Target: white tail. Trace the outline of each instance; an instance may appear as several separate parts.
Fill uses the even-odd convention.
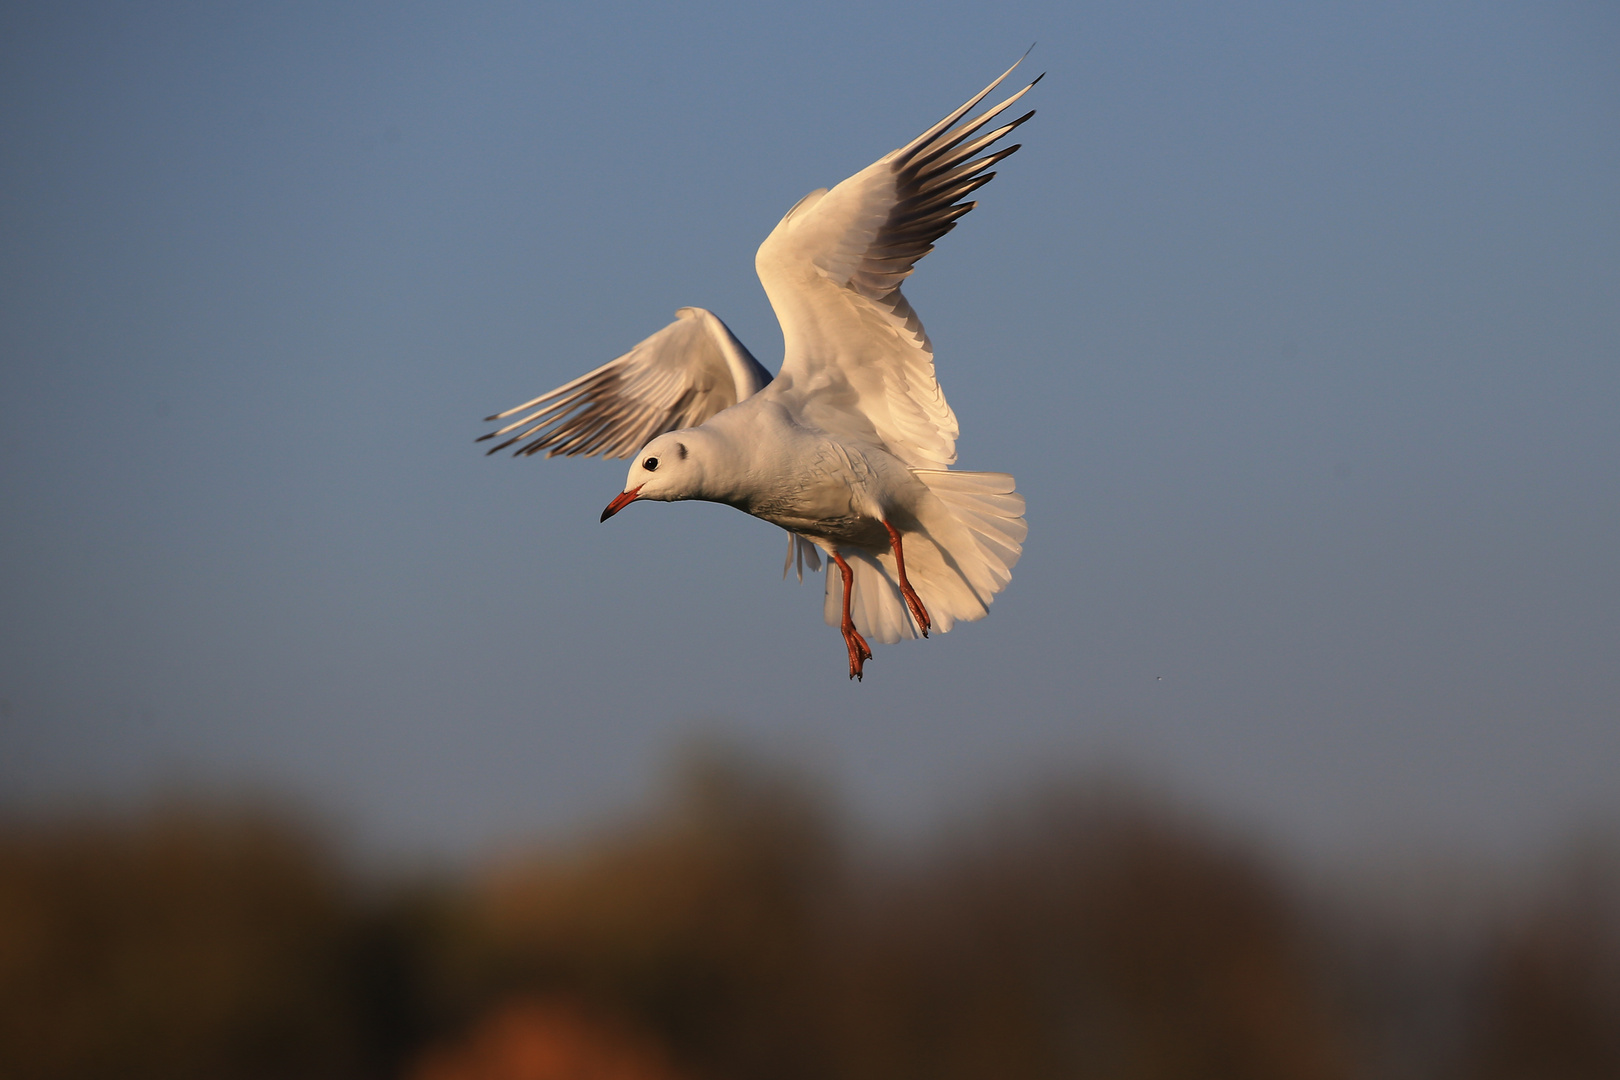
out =
[[[994,595],[1005,587],[1020,556],[1028,527],[1023,518],[1025,503],[1011,475],[999,473],[916,469],[912,472],[931,492],[918,503],[915,522],[894,521],[902,536],[908,580],[920,596],[937,632],[947,632],[955,622],[983,618]],[[870,640],[889,643],[921,635],[900,592],[892,551],[875,554],[846,548],[843,553],[853,572],[852,618],[860,632]],[[824,613],[829,626],[841,623],[842,576],[828,569]]]

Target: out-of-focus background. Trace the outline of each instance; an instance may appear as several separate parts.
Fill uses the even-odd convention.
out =
[[[410,1080],[676,1080],[680,1078],[1407,1078],[1614,1078],[1620,1066],[1620,846],[1599,836],[1566,846],[1531,872],[1505,876],[1438,864],[1351,878],[1304,875],[1162,795],[1114,778],[1081,777],[976,808],[939,839],[900,850],[865,843],[803,772],[711,744],[689,751],[658,799],[568,845],[515,852],[472,873],[432,872],[381,880],[346,867],[317,827],[274,805],[169,803],[136,816],[8,825],[0,835],[0,1073],[8,1077],[401,1077]]]
[[[1620,12],[1594,3],[705,6],[56,4],[0,8],[0,1076],[533,1076],[1616,1076],[1620,1052]],[[1030,505],[1027,553],[989,617],[931,641],[881,648],[862,686],[845,681],[842,642],[820,619],[820,581],[780,581],[781,533],[715,505],[641,506],[599,525],[624,463],[483,458],[480,420],[614,357],[690,303],[712,308],[774,369],[781,337],[751,269],[753,250],[788,206],[913,137],[1035,42],[1036,116],[976,209],[907,283],[963,427],[961,466],[1014,472]]]

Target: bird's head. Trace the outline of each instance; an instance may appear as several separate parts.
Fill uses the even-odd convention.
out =
[[[703,471],[699,449],[701,439],[695,431],[683,430],[660,435],[647,444],[637,455],[630,468],[624,490],[608,504],[600,519],[605,521],[631,502],[642,500],[676,501],[701,497]]]

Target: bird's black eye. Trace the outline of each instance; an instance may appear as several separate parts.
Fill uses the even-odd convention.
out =
[[[642,464],[644,469],[650,472],[656,470],[659,463],[656,457],[649,456]]]

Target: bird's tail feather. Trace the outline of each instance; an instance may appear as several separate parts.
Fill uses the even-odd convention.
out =
[[[994,595],[1005,587],[1020,556],[1027,529],[1024,498],[1016,492],[1013,476],[1000,473],[913,469],[932,497],[921,499],[914,521],[894,521],[902,536],[908,579],[929,613],[934,631],[947,632],[956,621],[973,621],[985,615]],[[885,644],[922,634],[901,595],[892,550],[878,554],[846,548],[843,553],[853,572],[852,618],[864,637]],[[824,606],[825,621],[834,626],[841,622],[842,575],[828,570]]]

